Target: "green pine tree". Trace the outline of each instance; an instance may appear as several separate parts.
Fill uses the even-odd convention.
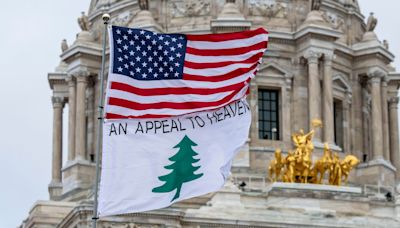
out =
[[[195,174],[193,173],[201,167],[192,165],[201,159],[195,159],[194,157],[199,154],[192,149],[192,146],[197,146],[197,144],[191,140],[186,134],[183,139],[175,146],[172,148],[179,148],[179,151],[173,156],[168,159],[174,163],[163,167],[166,169],[172,170],[172,172],[166,175],[158,177],[158,179],[165,182],[163,185],[152,189],[152,192],[161,193],[170,192],[176,189],[176,193],[171,202],[178,198],[179,198],[181,189],[183,183],[192,181],[201,177],[204,174]]]

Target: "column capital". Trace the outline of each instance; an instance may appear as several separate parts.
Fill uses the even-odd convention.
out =
[[[380,84],[381,82],[381,77],[377,76],[373,76],[368,79],[370,80],[368,80],[370,84]]]
[[[388,99],[389,104],[389,108],[391,109],[393,108],[397,109],[398,107],[399,99],[400,101],[399,97],[392,97]]]
[[[322,54],[322,53],[316,51],[310,50],[311,51],[307,51],[304,55],[304,58],[308,60],[309,63],[318,63],[318,60],[321,58]]]
[[[64,100],[64,98],[62,97],[58,97],[54,96],[50,99],[52,100],[53,108],[63,108],[65,103]]]
[[[379,78],[379,81],[387,75],[387,73],[383,70],[381,68],[375,67],[373,67],[368,70],[367,75],[370,78]]]
[[[68,84],[69,87],[71,87],[75,86],[75,79],[73,75],[69,74],[65,79],[65,80]]]
[[[336,59],[336,55],[332,53],[325,53],[323,54],[324,64],[327,65],[332,65],[333,60]]]

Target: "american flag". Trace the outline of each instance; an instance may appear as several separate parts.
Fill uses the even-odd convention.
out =
[[[110,44],[111,54],[106,103],[105,111],[107,119],[140,118],[160,118],[181,115],[194,112],[219,108],[244,97],[248,91],[250,79],[254,76],[268,43],[268,32],[262,28],[254,30],[234,33],[195,35],[173,34],[160,34],[146,30],[112,26],[110,30]]]

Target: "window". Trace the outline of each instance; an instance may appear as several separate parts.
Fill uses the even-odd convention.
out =
[[[334,100],[334,138],[335,144],[343,148],[343,114],[342,101],[338,100]]]
[[[259,126],[259,138],[262,139],[279,140],[280,131],[279,126],[279,91],[275,90],[261,89],[258,92],[258,106],[259,116],[258,120]]]

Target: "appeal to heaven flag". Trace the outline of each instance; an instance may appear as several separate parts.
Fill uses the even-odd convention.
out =
[[[148,31],[113,26],[110,31],[111,54],[109,79],[106,97],[106,120],[103,127],[103,145],[102,168],[99,196],[99,216],[104,216],[144,211],[166,207],[178,201],[215,191],[222,187],[229,173],[234,156],[247,139],[250,125],[250,109],[244,97],[248,91],[250,78],[254,76],[268,41],[267,32],[263,29],[235,33],[204,35],[160,34]]]

